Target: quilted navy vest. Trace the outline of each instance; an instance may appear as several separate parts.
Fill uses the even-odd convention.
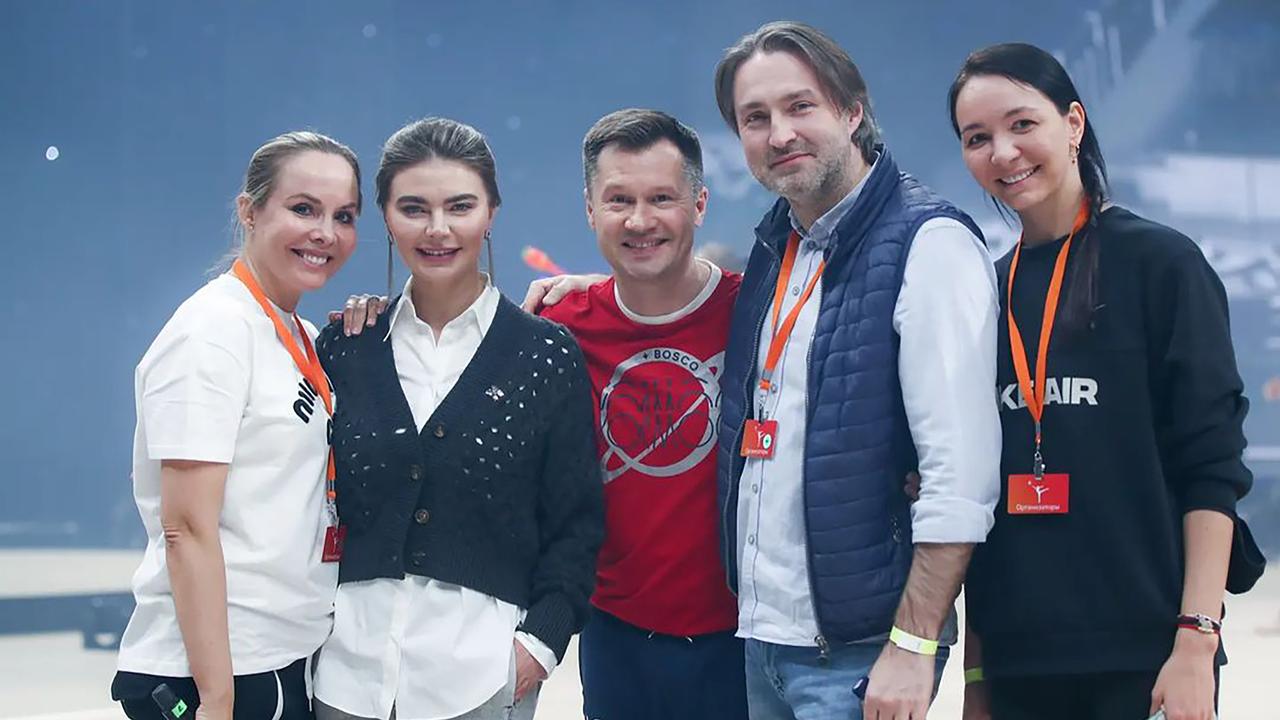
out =
[[[819,627],[824,641],[851,642],[885,634],[890,629],[912,560],[912,543],[908,501],[902,489],[905,474],[917,466],[916,455],[904,409],[898,373],[899,338],[892,325],[909,249],[919,227],[931,218],[948,217],[962,222],[981,238],[981,233],[970,218],[898,168],[884,147],[854,205],[837,225],[836,238],[828,245],[818,320],[809,353],[807,419],[803,473],[809,580]],[[756,377],[758,344],[790,230],[789,204],[781,198],[760,223],[733,315],[723,377],[718,479],[723,551],[731,588],[737,589],[737,485],[745,462],[738,452],[745,420],[752,414],[751,385]]]

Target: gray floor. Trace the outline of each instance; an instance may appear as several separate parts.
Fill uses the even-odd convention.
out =
[[[112,653],[84,650],[78,633],[53,633],[49,634],[0,636],[0,718],[27,720],[122,720],[122,716],[109,700],[108,687],[115,666]],[[1232,663],[1224,671],[1221,716],[1227,720],[1274,720],[1276,713],[1275,688],[1280,655],[1280,566],[1273,566],[1256,589],[1244,597],[1228,599],[1228,621],[1224,632]],[[81,588],[87,584],[101,590],[114,590],[122,582],[126,583],[137,562],[136,553],[80,553],[60,558],[63,562],[42,564],[67,568],[68,577],[46,577],[46,588]],[[571,646],[568,656],[543,689],[536,720],[579,720],[581,716],[581,692],[578,680],[576,646]],[[0,586],[5,595],[42,589],[29,582],[22,588],[11,585],[12,579],[31,576],[15,572],[50,559],[45,556],[0,551]],[[961,685],[958,661],[948,665],[939,696],[929,717],[947,720],[960,717]]]

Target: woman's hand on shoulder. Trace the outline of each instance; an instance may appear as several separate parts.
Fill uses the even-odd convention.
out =
[[[389,298],[382,296],[363,294],[349,296],[343,309],[329,312],[327,320],[331,323],[342,321],[344,336],[361,335],[364,328],[374,326],[381,314],[387,310],[389,303]]]

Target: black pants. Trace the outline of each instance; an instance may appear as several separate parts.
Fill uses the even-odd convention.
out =
[[[1158,676],[1158,671],[991,678],[987,680],[993,720],[1147,720],[1150,716],[1151,694]],[[1215,709],[1217,704],[1218,669],[1215,668]]]
[[[307,659],[300,659],[283,668],[273,671],[234,677],[234,720],[312,720],[314,717],[307,691],[306,673],[308,669]],[[183,720],[194,718],[194,711],[200,702],[193,677],[168,677],[118,671],[112,683],[112,699],[120,702],[126,716],[132,720],[163,720],[163,716],[151,696],[152,691],[162,683],[167,684],[170,690],[188,705],[188,710],[183,716]]]
[[[744,643],[730,631],[686,638],[659,634],[631,625],[594,607],[579,642],[579,662],[584,698],[584,715],[593,720],[742,720],[747,718],[745,676]]]

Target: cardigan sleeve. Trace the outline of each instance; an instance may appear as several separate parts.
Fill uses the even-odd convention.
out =
[[[567,353],[562,391],[546,416],[550,422],[543,453],[537,514],[540,551],[532,576],[530,606],[520,629],[540,639],[562,660],[570,638],[583,627],[594,586],[597,554],[603,539],[603,485],[599,467],[590,382],[580,347],[561,329],[561,341]]]

